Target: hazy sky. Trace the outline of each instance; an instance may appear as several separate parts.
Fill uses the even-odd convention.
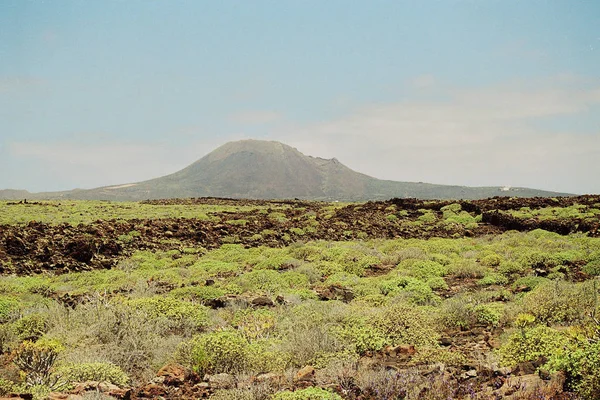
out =
[[[600,1],[558,0],[378,0],[164,1],[54,1],[0,0],[0,188],[15,188],[33,191],[85,188],[143,180],[174,172],[228,141],[249,138],[279,140],[313,156],[334,157],[355,170],[383,179],[467,185],[513,185],[579,193],[600,193]]]

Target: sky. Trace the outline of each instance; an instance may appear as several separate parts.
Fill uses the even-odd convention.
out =
[[[282,141],[309,155],[337,159],[354,170],[382,179],[476,186],[520,186],[574,193],[600,193],[600,2],[596,0],[238,0],[126,0],[85,1],[0,0],[0,188],[48,191],[87,188],[145,180],[175,172],[229,141],[249,138]]]

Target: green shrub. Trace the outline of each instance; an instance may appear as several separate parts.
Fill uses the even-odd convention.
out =
[[[192,339],[190,349],[191,363],[194,370],[199,373],[234,373],[243,371],[247,367],[248,357],[248,349],[249,343],[240,333],[233,331],[219,331],[196,336]]]
[[[372,319],[372,323],[386,338],[386,344],[398,345],[401,344],[411,344],[417,346],[431,346],[436,345],[440,334],[436,331],[432,313],[421,308],[405,303],[395,303],[384,308]]]
[[[448,366],[457,367],[461,367],[469,361],[462,353],[444,348],[436,347],[425,347],[420,349],[411,359],[411,363],[416,365],[423,364],[435,364],[440,363]]]
[[[280,249],[272,249],[260,247],[256,250],[260,250],[260,255],[250,263],[254,264],[254,269],[271,269],[276,270],[283,269],[284,266],[288,268],[291,266],[293,267],[298,266],[300,262],[287,254],[283,253]]]
[[[237,226],[245,226],[248,224],[248,220],[240,219],[232,219],[234,220],[229,220],[225,221],[225,223],[230,225]]]
[[[46,315],[37,313],[24,316],[13,323],[13,329],[18,338],[23,341],[24,340],[35,341],[46,333],[48,329],[48,318]]]
[[[169,296],[179,299],[191,299],[201,301],[216,299],[224,296],[228,293],[221,288],[213,286],[185,286],[187,287],[178,288],[173,290],[169,292]]]
[[[439,301],[439,297],[436,295],[428,284],[416,278],[410,277],[400,277],[389,280],[382,281],[379,285],[380,292],[385,295],[391,297],[400,296],[415,304],[422,305],[435,304]]]
[[[361,355],[368,351],[377,351],[383,348],[386,343],[386,337],[380,330],[373,326],[368,324],[364,318],[352,316],[345,320],[342,324],[333,328],[333,332],[342,340],[351,344],[357,353]]]
[[[543,284],[549,282],[548,278],[536,276],[526,276],[518,279],[512,284],[512,288],[515,289],[520,288],[524,288],[528,290],[532,290],[538,286],[538,285]]]
[[[292,365],[293,356],[290,354],[279,349],[279,341],[275,339],[261,339],[251,343],[248,347],[247,357],[247,369],[252,372],[259,373],[267,371],[272,372],[283,372]]]
[[[275,327],[276,321],[274,313],[270,310],[262,308],[256,309],[246,308],[236,312],[232,321],[232,325],[250,341],[262,338],[266,338],[272,335]]]
[[[118,386],[123,387],[127,385],[129,381],[129,378],[121,368],[111,363],[103,362],[93,362],[91,363],[74,363],[62,364],[55,369],[54,374],[60,377],[70,383],[75,382],[95,381],[104,382],[108,382]]]
[[[259,291],[273,293],[277,293],[291,288],[300,289],[304,289],[309,287],[309,281],[307,276],[298,272],[290,271],[282,273],[272,270],[253,270],[238,277],[237,282],[245,291]]]
[[[342,400],[342,397],[335,393],[326,390],[321,388],[313,387],[307,388],[293,392],[287,391],[277,393],[271,397],[272,400]]]
[[[511,261],[507,261],[505,262],[501,262],[501,263],[498,268],[498,272],[506,276],[516,275],[520,275],[524,273],[525,273],[526,269],[522,264],[515,262]]]
[[[498,326],[503,315],[503,305],[500,303],[483,303],[481,299],[471,295],[464,294],[460,294],[446,300],[442,304],[438,317],[441,324],[447,327],[452,328],[458,327],[464,329],[471,328],[477,325]]]
[[[5,323],[14,318],[15,318],[17,313],[19,309],[19,302],[15,299],[11,297],[5,296],[0,295],[0,323]]]
[[[583,268],[583,271],[588,274],[593,276],[597,276],[600,275],[600,260],[596,259],[587,263]]]
[[[474,307],[474,311],[476,316],[477,321],[481,324],[489,326],[497,326],[499,323],[503,315],[503,306],[500,302],[495,304],[481,304]]]
[[[6,396],[12,393],[17,393],[24,392],[26,388],[22,388],[17,384],[9,380],[2,378],[0,378],[0,396]]]
[[[437,262],[429,260],[407,260],[399,264],[398,268],[401,270],[406,269],[412,276],[423,279],[427,279],[431,277],[441,277],[445,276],[448,272],[447,267]]]
[[[473,260],[467,259],[462,259],[449,265],[449,274],[455,277],[464,279],[467,278],[482,278],[488,270],[488,268],[477,263]]]
[[[310,284],[313,284],[322,280],[323,274],[314,265],[310,264],[302,264],[294,270],[295,272],[306,275]]]
[[[436,253],[430,255],[430,260],[438,263],[444,266],[447,266],[451,264],[452,260],[447,255]]]
[[[315,366],[315,362],[326,354],[334,354],[345,350],[343,342],[335,335],[334,328],[341,326],[350,311],[350,307],[341,302],[335,301],[324,302],[308,300],[292,308],[290,313],[286,313],[279,321],[277,328],[277,336],[280,340],[279,349],[283,352],[291,355],[293,365],[298,366],[311,365]]]
[[[538,251],[532,251],[525,255],[521,258],[521,262],[527,267],[534,269],[540,268],[543,269],[549,269],[554,267],[560,264],[560,263],[553,255],[546,253]]]
[[[532,328],[523,328],[516,331],[509,337],[507,342],[500,347],[497,352],[503,365],[513,366],[526,361],[534,361],[541,357],[546,359],[559,356],[568,351],[572,344],[571,339],[567,334],[546,326],[540,325]]]
[[[325,285],[337,285],[346,286],[350,287],[358,284],[361,282],[361,278],[355,274],[344,272],[336,272],[329,276],[325,281]]]
[[[579,348],[554,357],[550,359],[548,365],[554,370],[559,370],[566,371],[568,377],[573,383],[572,385],[578,394],[585,399],[595,400],[600,399],[600,342],[585,344]]]
[[[494,253],[495,254],[489,254],[485,256],[480,259],[480,264],[489,267],[495,267],[499,266],[502,262],[502,258],[498,255]]]
[[[288,221],[288,220],[285,214],[280,212],[272,212],[268,214],[268,218],[273,221],[280,223],[284,223]]]
[[[194,329],[203,329],[208,323],[208,317],[207,308],[203,306],[171,297],[159,296],[150,297],[127,300],[126,305],[134,309],[144,311],[150,318],[164,318],[171,322],[171,328],[184,329],[188,327]]]
[[[295,227],[293,227],[289,229],[290,233],[292,233],[298,236],[302,236],[306,234],[306,232],[304,229]]]
[[[484,276],[484,277],[477,281],[477,284],[482,286],[497,285],[504,285],[508,283],[508,279],[503,275],[498,273],[488,273],[488,274]]]
[[[594,308],[596,300],[595,288],[591,282],[576,284],[560,281],[549,281],[537,286],[534,290],[526,294],[522,300],[522,312],[535,316],[537,320],[546,323],[568,323],[577,322],[588,317],[587,316]]]
[[[14,352],[12,359],[13,363],[22,371],[25,376],[25,382],[28,387],[43,386],[52,389],[57,389],[64,385],[61,379],[52,374],[52,369],[57,359],[59,354],[65,349],[59,342],[51,340],[41,340],[37,342],[29,341],[24,341]]]
[[[426,284],[433,290],[447,290],[448,286],[444,278],[440,277],[434,277],[427,279]]]
[[[189,267],[189,271],[202,277],[221,277],[230,276],[241,272],[242,267],[235,262],[204,259],[206,260],[201,260]],[[223,254],[224,259],[229,257],[236,258],[232,255],[228,256]],[[220,247],[227,246],[224,245]]]

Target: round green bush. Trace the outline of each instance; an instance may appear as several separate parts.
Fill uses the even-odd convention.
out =
[[[191,356],[192,366],[195,371],[201,373],[233,373],[241,371],[246,367],[248,359],[248,348],[249,344],[245,337],[235,331],[219,331],[193,337],[191,344]]]
[[[498,349],[498,353],[502,365],[513,366],[526,361],[534,361],[541,357],[550,358],[565,351],[569,344],[569,338],[565,333],[543,325],[540,325],[529,329],[523,328],[516,331],[510,336],[507,342]]]
[[[383,334],[386,339],[386,344],[394,345],[398,345],[402,344],[420,346],[431,346],[436,345],[439,338],[439,334],[436,330],[432,313],[422,308],[406,303],[395,303],[385,308],[377,315],[372,320],[372,324]]]
[[[15,299],[11,297],[4,296],[0,296],[0,323],[5,323],[14,317],[17,312],[19,308],[19,302]]]
[[[208,323],[208,315],[206,307],[187,301],[178,299],[173,297],[157,296],[154,297],[140,298],[127,301],[126,305],[133,308],[147,313],[150,318],[165,318],[170,321],[174,328],[180,328],[186,325],[196,329],[204,328]]]
[[[54,374],[60,376],[65,379],[70,383],[75,382],[95,381],[104,382],[108,382],[121,387],[125,387],[129,383],[129,378],[123,370],[117,365],[107,362],[93,362],[91,363],[71,363],[61,365],[55,369]]]
[[[343,400],[342,397],[335,393],[326,390],[321,388],[313,387],[307,388],[293,392],[287,391],[277,393],[272,396],[272,400]]]

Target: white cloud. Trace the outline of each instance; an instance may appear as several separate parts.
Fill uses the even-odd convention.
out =
[[[416,77],[410,81],[411,85],[417,88],[423,88],[421,89],[431,88],[435,86],[436,82],[435,76],[428,74],[424,75],[421,75]]]
[[[231,115],[230,118],[233,122],[240,124],[251,125],[255,125],[268,124],[276,121],[281,119],[281,114],[275,111],[265,110],[249,110],[245,111],[242,111]]]
[[[357,106],[345,116],[308,124],[286,121],[281,114],[271,111],[246,111],[229,116],[236,122],[261,131],[271,140],[278,140],[296,147],[305,154],[329,158],[334,157],[355,170],[383,179],[480,186],[493,185],[527,186],[558,191],[600,193],[600,130],[592,124],[591,115],[600,108],[600,82],[569,75],[533,82],[514,82],[501,85],[468,89],[453,88],[440,84],[431,76],[434,86],[428,88],[437,99]],[[226,136],[207,138],[205,126],[188,126],[173,132],[168,137],[179,137],[182,142],[146,143],[121,142],[105,137],[89,142],[91,135],[81,134],[88,142],[77,140],[47,143],[33,142],[6,143],[4,152],[24,165],[30,163],[39,166],[39,175],[34,181],[63,182],[61,189],[121,184],[149,179],[174,172],[188,165],[227,141],[247,138],[247,134],[229,132]],[[566,122],[577,120],[577,127],[569,128]],[[25,187],[31,190],[40,190],[35,187]]]
[[[19,94],[26,91],[35,90],[42,87],[47,83],[42,79],[33,77],[23,76],[7,76],[1,77],[0,75],[0,94],[8,94],[10,95]]]
[[[279,137],[306,153],[327,157],[334,157],[356,170],[384,179],[468,185],[503,185],[524,186],[574,192],[600,192],[600,184],[596,178],[600,173],[600,132],[541,128],[539,122],[551,118],[575,117],[586,118],[585,113],[600,104],[600,85],[582,87],[555,83],[551,86],[535,84],[514,84],[465,90],[455,89],[448,92],[446,101],[408,102],[367,106],[346,117],[311,125],[291,127],[286,135]]]
[[[39,187],[26,187],[31,191],[45,190],[64,190],[77,188],[91,188],[101,186],[136,182],[170,174],[188,165],[214,149],[218,145],[222,144],[222,140],[215,138],[201,141],[196,140],[184,145],[178,145],[166,142],[162,143],[137,143],[113,141],[98,142],[94,143],[77,141],[44,143],[34,142],[18,142],[8,143],[8,153],[14,158],[19,159],[25,164],[34,163],[41,166],[38,170]],[[42,181],[44,176],[50,182],[62,182],[61,187],[50,186]]]

